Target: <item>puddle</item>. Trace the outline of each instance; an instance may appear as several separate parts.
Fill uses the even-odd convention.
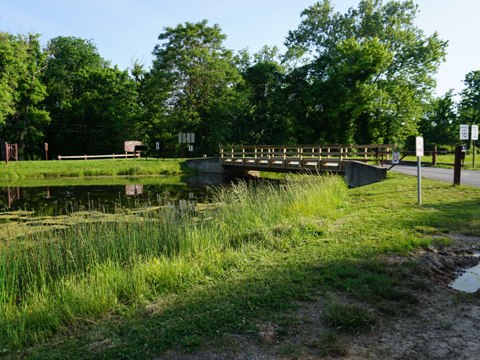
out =
[[[473,293],[480,289],[480,264],[468,269],[463,273],[455,280],[449,284],[450,287],[456,290],[469,293]]]

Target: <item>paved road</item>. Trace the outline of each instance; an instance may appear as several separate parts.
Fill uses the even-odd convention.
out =
[[[446,182],[453,184],[453,169],[434,168],[428,167],[422,167],[421,171],[422,173],[422,177],[433,179]],[[480,171],[472,170],[461,170],[461,184],[476,187],[480,187]],[[415,166],[397,165],[390,170],[410,175],[417,175],[417,167]]]

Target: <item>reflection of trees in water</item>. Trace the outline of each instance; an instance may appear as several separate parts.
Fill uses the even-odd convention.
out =
[[[208,188],[190,188],[184,184],[175,185],[153,185],[131,184],[133,185],[71,186],[29,187],[7,187],[0,190],[0,211],[24,210],[33,211],[39,215],[48,216],[54,216],[67,214],[78,211],[99,211],[109,213],[113,213],[121,209],[132,209],[140,207],[157,206],[169,206],[182,209],[191,208],[198,201],[208,201]]]

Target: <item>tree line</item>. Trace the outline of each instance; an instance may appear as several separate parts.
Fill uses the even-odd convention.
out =
[[[210,25],[207,20],[164,28],[153,50],[154,60],[149,69],[135,61],[130,69],[122,70],[103,59],[92,41],[74,37],[59,36],[50,40],[45,48],[41,48],[38,35],[16,35],[0,32],[0,140],[19,144],[20,156],[26,160],[43,157],[44,142],[48,142],[51,155],[105,154],[122,152],[125,140],[142,140],[153,152],[158,141],[160,156],[175,156],[184,153],[184,144],[178,144],[178,132],[196,133],[195,154],[216,155],[220,144],[266,144],[387,143],[406,144],[413,135],[423,134],[427,144],[452,145],[457,143],[458,122],[479,123],[480,101],[480,70],[467,74],[458,105],[453,90],[440,97],[434,96],[436,70],[445,59],[447,43],[436,34],[427,35],[414,24],[418,9],[413,0],[399,1],[364,0],[344,13],[336,12],[330,0],[323,0],[304,10],[297,28],[289,32],[285,41],[286,50],[282,54],[277,47],[266,46],[254,55],[245,50],[235,53],[224,46],[226,36],[218,25]]]

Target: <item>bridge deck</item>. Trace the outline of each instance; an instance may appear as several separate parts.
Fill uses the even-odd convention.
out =
[[[344,172],[344,162],[353,160],[365,162],[369,162],[375,161],[379,163],[389,159],[392,148],[391,145],[297,145],[293,146],[234,146],[221,148],[221,158],[223,166],[231,166],[240,167],[250,170],[258,170],[279,172],[292,171],[337,172]]]

